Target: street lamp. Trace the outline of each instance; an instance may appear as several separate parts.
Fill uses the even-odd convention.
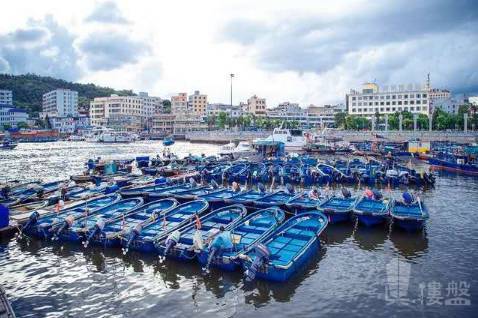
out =
[[[235,75],[232,72],[230,75],[230,105],[232,109],[232,80]]]

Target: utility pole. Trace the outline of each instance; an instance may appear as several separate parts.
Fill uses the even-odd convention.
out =
[[[230,75],[230,105],[232,109],[232,82],[234,76],[235,76],[232,72]]]

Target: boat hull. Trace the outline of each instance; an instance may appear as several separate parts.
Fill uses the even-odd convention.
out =
[[[359,214],[361,215],[357,215],[357,218],[360,223],[364,225],[369,227],[377,225],[382,223],[386,221],[386,215],[381,215],[363,214]]]

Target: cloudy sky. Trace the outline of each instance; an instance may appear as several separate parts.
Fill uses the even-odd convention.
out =
[[[345,93],[367,81],[376,81],[380,84],[423,83],[430,71],[433,87],[451,88],[455,92],[478,93],[478,1],[449,0],[407,1],[362,1],[264,0],[258,1],[234,0],[148,1],[144,0],[98,1],[15,0],[3,4],[0,22],[0,72],[18,74],[29,72],[57,77],[73,81],[148,92],[152,95],[166,97],[178,92],[200,90],[208,94],[211,102],[229,102],[229,73],[235,73],[233,99],[235,104],[254,94],[266,97],[270,107],[282,101],[298,102],[302,105],[343,102]]]

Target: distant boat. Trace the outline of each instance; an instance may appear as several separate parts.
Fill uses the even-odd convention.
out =
[[[163,146],[170,146],[174,144],[175,142],[174,138],[172,137],[167,137],[163,139]]]
[[[18,144],[12,141],[8,140],[4,140],[0,146],[0,149],[9,150],[16,148]]]
[[[264,139],[258,139],[265,141],[278,141],[284,143],[285,151],[302,151],[306,143],[306,139],[303,134],[301,130],[292,130],[281,128],[275,128],[270,136]]]

